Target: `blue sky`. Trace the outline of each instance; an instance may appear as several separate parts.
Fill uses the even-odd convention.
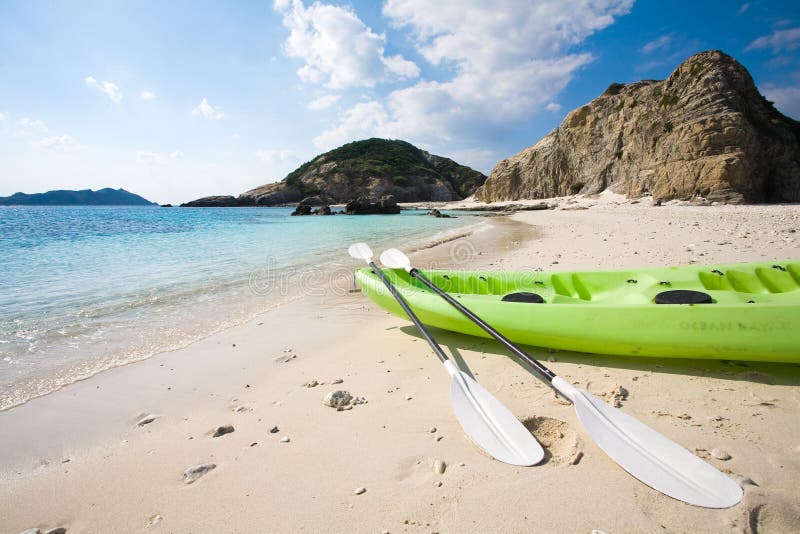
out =
[[[64,188],[123,187],[158,202],[181,202],[212,194],[233,194],[280,179],[307,159],[347,142],[374,136],[402,139],[488,173],[496,162],[532,144],[560,123],[566,113],[599,95],[610,83],[665,78],[683,59],[702,50],[721,49],[747,66],[761,91],[785,114],[800,120],[800,6],[798,2],[578,0],[530,0],[435,2],[418,0],[229,2],[207,1],[70,1],[6,0],[0,3],[0,195]]]

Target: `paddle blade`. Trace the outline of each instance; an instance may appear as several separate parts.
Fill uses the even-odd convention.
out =
[[[512,465],[525,466],[535,465],[543,459],[544,451],[533,435],[514,415],[483,387],[468,375],[459,370],[449,359],[444,364],[452,376],[451,387],[451,400],[455,414],[464,431],[473,443],[498,460]]]
[[[348,252],[350,256],[356,259],[364,260],[368,262],[372,260],[373,255],[371,249],[367,244],[362,242],[353,244],[348,248]]]
[[[600,448],[629,473],[652,488],[681,501],[707,508],[728,508],[741,501],[743,493],[738,484],[709,464],[636,419],[609,405],[588,392],[576,388],[557,376],[552,383],[561,392],[572,400],[581,423]]]
[[[391,268],[402,269],[409,271],[411,270],[411,265],[410,260],[404,253],[397,249],[392,248],[383,252],[380,257],[381,264]]]

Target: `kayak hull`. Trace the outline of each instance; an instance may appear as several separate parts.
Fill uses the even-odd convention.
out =
[[[606,271],[560,272],[507,272],[423,271],[425,276],[515,343],[597,354],[661,357],[724,359],[777,362],[800,362],[800,260],[791,261]],[[383,269],[387,276],[425,324],[450,331],[484,337],[489,336],[449,304],[403,270]],[[356,270],[356,279],[363,292],[380,306],[401,317],[405,317],[403,311],[376,275],[368,267]],[[675,290],[701,292],[711,303],[693,304],[657,304],[656,300]],[[526,293],[536,293],[538,302],[514,302],[501,299]]]

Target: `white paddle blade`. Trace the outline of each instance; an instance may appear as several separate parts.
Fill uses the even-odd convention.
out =
[[[381,264],[391,268],[402,269],[409,271],[412,269],[410,260],[404,253],[397,249],[392,248],[383,252],[380,257]]]
[[[679,500],[698,506],[709,508],[729,508],[742,500],[743,492],[739,485],[714,467],[636,419],[609,405],[588,392],[576,388],[557,376],[552,382],[554,386],[572,400],[581,423],[600,448],[629,473],[654,489]]]
[[[451,387],[451,400],[455,414],[465,433],[473,443],[498,460],[512,465],[527,466],[538,464],[544,458],[544,450],[528,429],[504,406],[484,388],[468,375],[459,370],[449,359],[444,364],[452,376]]]
[[[367,244],[362,242],[353,244],[348,248],[348,252],[350,256],[356,259],[364,260],[368,262],[372,260],[373,255],[371,249]]]

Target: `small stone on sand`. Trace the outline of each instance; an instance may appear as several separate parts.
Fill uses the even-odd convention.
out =
[[[315,387],[319,385],[319,382],[316,380],[312,380],[302,384],[302,386],[307,388],[311,388]]]
[[[289,443],[291,441],[289,437],[287,436],[285,436],[279,440],[281,441],[279,442],[284,443]]]
[[[431,427],[429,430],[430,433],[435,433],[437,430],[437,428],[435,427]]]
[[[211,430],[212,437],[216,438],[231,433],[233,433],[235,429],[232,425],[222,425],[224,426],[219,426]]]
[[[434,469],[436,473],[440,474],[444,474],[444,473],[446,469],[446,463],[442,460],[438,459],[434,461]]]
[[[41,530],[38,528],[31,528],[23,531],[19,534],[41,534]]]
[[[279,428],[277,426],[274,426],[270,429],[270,433],[277,433],[279,432]]]
[[[366,492],[367,491],[365,487],[359,487],[355,489],[353,493],[356,495],[360,495]]]
[[[437,481],[435,484],[436,487],[440,487],[442,486],[442,482],[441,481]]]
[[[410,399],[411,401],[413,397],[411,396],[407,396],[406,395],[405,400],[409,401]]]
[[[349,404],[352,398],[351,394],[349,392],[342,390],[335,390],[327,394],[323,400],[324,405],[336,408],[343,407]]]
[[[137,426],[144,426],[153,422],[161,416],[154,414],[150,414],[143,417],[137,422]]]
[[[443,438],[444,440],[444,436],[440,435],[436,437],[436,441],[438,442],[442,440]]]
[[[187,484],[191,484],[210,471],[216,468],[216,464],[210,463],[205,464],[200,464],[187,468],[184,473],[184,482]]]
[[[339,378],[335,379],[330,382],[333,386],[334,385],[343,383],[343,379]]]
[[[712,448],[711,454],[714,458],[725,461],[731,459],[731,455],[727,453],[727,452],[723,450],[718,448],[714,448],[713,450]]]
[[[156,525],[163,520],[163,516],[157,514],[151,517],[150,517],[146,526],[148,528]]]
[[[45,532],[45,534],[66,534],[67,530],[65,527],[55,527],[57,528],[50,529]]]

